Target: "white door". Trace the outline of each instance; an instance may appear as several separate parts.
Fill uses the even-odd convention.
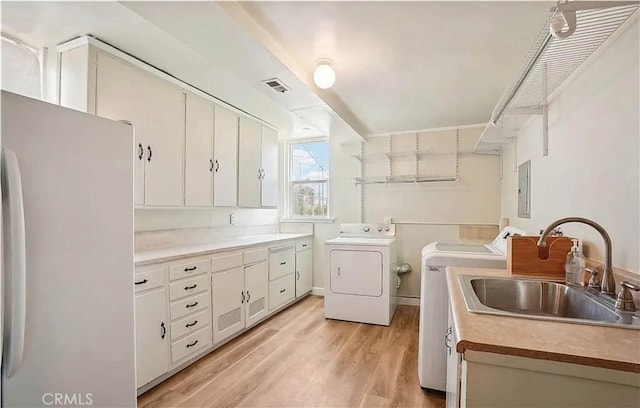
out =
[[[377,251],[353,250],[339,250],[335,249],[330,251],[330,290],[334,293],[377,297],[382,295],[382,281],[383,275],[382,254]]]
[[[313,251],[310,249],[302,251],[296,253],[296,297],[299,297],[307,293],[312,290],[313,280]]]
[[[136,345],[137,389],[169,370],[169,340],[170,336],[168,332],[169,322],[167,318],[166,301],[166,289],[163,288],[135,296],[135,321]]]
[[[186,112],[185,151],[185,206],[213,207],[213,182],[214,160],[213,150],[214,134],[214,109],[213,104],[203,98],[189,93],[186,97]]]
[[[257,122],[247,118],[242,117],[239,121],[239,182],[238,205],[241,207],[261,207],[261,186],[262,172],[261,161],[262,157],[261,146],[261,125]]]
[[[145,170],[145,205],[160,206],[181,206],[183,201],[183,154],[185,123],[185,96],[181,89],[170,83],[150,76],[147,80],[146,105],[147,109],[146,133],[147,147],[147,162]]]
[[[278,136],[276,131],[268,127],[262,126],[262,157],[261,161],[262,165],[261,202],[262,207],[278,207]]]
[[[214,206],[237,207],[238,175],[238,116],[223,108],[215,107],[215,140],[214,179]]]
[[[245,321],[244,306],[246,298],[244,291],[244,268],[240,267],[212,275],[212,286],[213,328],[214,343],[218,343],[241,330],[245,327]]]
[[[132,123],[134,127],[134,164],[135,182],[134,189],[135,195],[134,204],[139,205],[144,205],[144,173],[147,156],[145,134],[145,113],[146,109],[145,96],[145,74],[140,70],[120,60],[102,53],[98,53],[96,96],[96,115],[113,120],[124,120]]]
[[[258,321],[266,315],[268,311],[268,266],[267,262],[262,262],[245,268],[245,281],[246,303],[246,326],[248,327]]]

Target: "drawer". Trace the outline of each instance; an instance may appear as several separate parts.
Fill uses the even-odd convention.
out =
[[[234,268],[243,266],[243,255],[240,251],[235,253],[223,254],[212,257],[211,263],[213,272],[223,271]]]
[[[170,283],[170,300],[176,300],[186,296],[202,292],[208,289],[210,285],[210,276],[211,275],[207,274],[202,275],[187,279],[174,282]]]
[[[204,310],[195,314],[175,322],[171,324],[171,329],[170,334],[172,342],[173,341],[187,334],[192,333],[205,327],[210,326],[211,314],[209,310]]]
[[[267,248],[258,249],[245,251],[243,254],[244,266],[259,262],[267,260],[269,252]]]
[[[312,249],[312,240],[311,239],[302,241],[296,243],[296,252],[299,252],[305,250]]]
[[[171,303],[170,310],[171,320],[174,320],[191,313],[205,309],[209,309],[210,305],[210,293],[208,290],[207,292],[181,300]]]
[[[191,355],[212,345],[212,330],[208,327],[196,332],[181,340],[177,341],[171,345],[171,352],[172,364],[177,362]]]
[[[187,260],[183,263],[170,267],[170,280],[176,280],[182,278],[196,275],[204,273],[210,272],[210,263],[209,259],[200,259],[196,260],[191,261]]]
[[[165,281],[166,268],[159,269],[151,270],[144,272],[134,274],[134,287],[136,293],[150,289],[160,287],[164,285]]]
[[[286,249],[276,251],[269,254],[269,280],[273,280],[285,275],[287,275],[295,272],[295,252],[293,246]]]
[[[295,297],[295,274],[291,274],[279,278],[273,281],[269,282],[269,310],[275,309],[289,301]]]

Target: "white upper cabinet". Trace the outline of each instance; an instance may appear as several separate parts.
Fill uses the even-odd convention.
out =
[[[262,158],[261,141],[261,126],[257,121],[242,117],[239,121],[239,160],[238,205],[241,207],[261,207],[261,187],[262,169],[261,162]]]
[[[147,105],[146,139],[147,143],[147,164],[145,170],[145,205],[158,206],[181,206],[183,202],[183,151],[185,124],[185,95],[181,89],[171,83],[149,76],[147,83],[146,101]]]
[[[216,106],[215,109],[215,119],[214,123],[215,131],[215,137],[214,180],[214,206],[222,206],[235,207],[238,203],[237,199],[238,189],[238,116],[226,109]]]
[[[145,134],[146,107],[145,98],[145,84],[146,76],[142,71],[118,59],[103,53],[98,53],[96,95],[96,115],[114,120],[124,120],[132,123],[134,127],[135,183],[135,205],[144,205],[145,179],[145,164],[147,156]]]
[[[208,207],[213,206],[214,188],[213,180],[214,164],[214,107],[212,103],[189,92],[186,97],[186,120],[185,143],[185,206],[193,206]]]
[[[262,126],[262,161],[261,198],[261,203],[262,207],[277,207],[278,203],[278,136],[277,132],[270,128]]]

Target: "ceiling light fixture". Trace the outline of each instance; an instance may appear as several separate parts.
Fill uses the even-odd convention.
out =
[[[317,61],[317,65],[314,71],[313,76],[314,82],[319,88],[323,89],[327,89],[331,87],[335,83],[336,75],[334,70],[331,65],[332,60],[326,59],[321,59]]]

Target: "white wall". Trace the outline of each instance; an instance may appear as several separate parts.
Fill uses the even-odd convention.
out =
[[[248,209],[225,207],[219,208],[197,209],[136,209],[134,214],[135,232],[166,230],[171,229],[200,228],[231,227],[230,220],[230,214],[234,215],[234,226],[242,227],[252,225],[273,225],[278,223],[278,211],[275,209]]]
[[[399,290],[399,295],[409,297],[420,297],[421,249],[430,242],[439,241],[456,242],[460,240],[460,224],[499,224],[501,198],[500,165],[499,156],[471,154],[482,128],[460,129],[459,136],[459,182],[408,184],[371,184],[365,186],[365,222],[382,223],[387,217],[397,224],[397,235],[398,261],[409,263],[413,268],[412,272],[402,276],[402,285]],[[441,152],[453,147],[452,141],[455,130],[420,133],[420,150],[427,149],[434,152]],[[438,173],[445,175],[453,173],[452,156],[429,155],[420,161],[420,174]],[[415,148],[415,135],[392,137],[392,151],[407,151]],[[388,151],[388,137],[372,139],[365,144],[365,155]],[[393,175],[415,172],[415,160],[394,159],[392,165]],[[365,176],[387,175],[388,167],[386,159],[382,162],[374,161],[365,165]],[[421,225],[417,223],[432,223],[435,225]]]
[[[519,133],[516,147],[513,143],[504,149],[504,177],[502,185],[502,213],[512,224],[535,233],[556,219],[567,216],[580,216],[589,218],[601,224],[609,233],[613,242],[613,261],[615,266],[639,273],[640,240],[639,117],[639,42],[640,34],[636,12],[635,22],[630,22],[618,38],[613,38],[599,50],[598,55],[586,62],[568,84],[549,104],[549,156],[542,157],[542,130],[540,117],[532,120]],[[531,219],[517,218],[517,182],[516,165],[531,159]],[[604,259],[604,246],[599,235],[589,227],[576,224],[567,224],[562,227],[566,235],[582,238],[585,242],[587,255],[598,260]]]

